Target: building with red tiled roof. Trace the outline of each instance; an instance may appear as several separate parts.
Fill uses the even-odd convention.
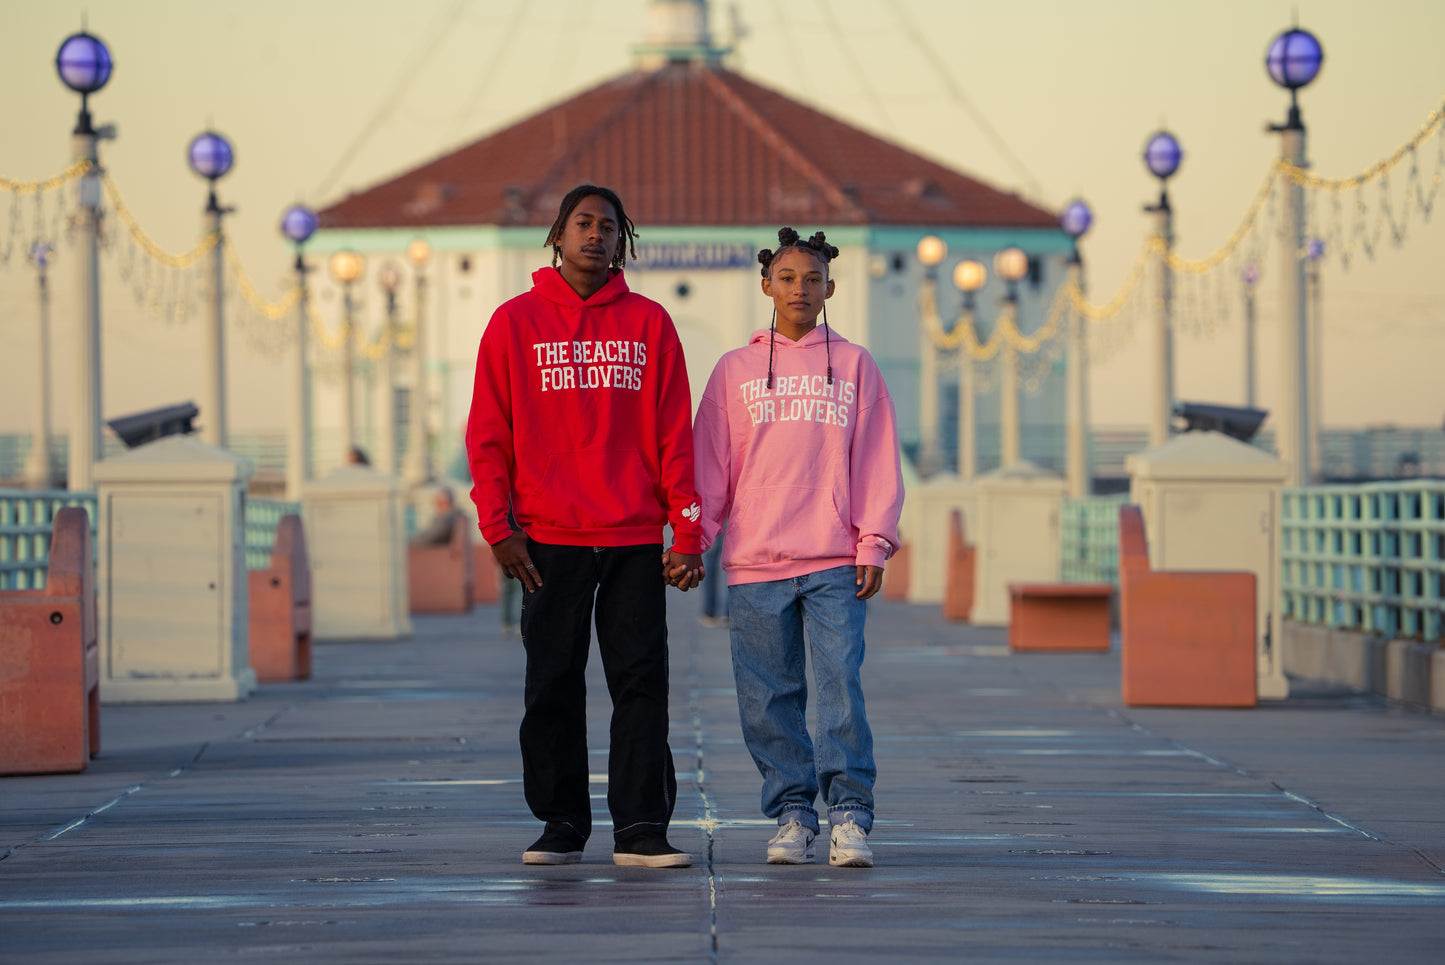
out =
[[[788,223],[835,226],[975,227],[1057,229],[1056,215],[827,115],[707,60],[693,60],[627,73],[391,179],[351,195],[321,211],[322,226],[335,229],[465,226],[550,226],[563,196],[578,183],[607,184],[619,193],[637,225],[679,227],[770,226]]]
[[[542,242],[566,191],[584,182],[616,189],[639,230],[639,260],[627,268],[631,287],[663,303],[678,323],[696,396],[717,358],[768,322],[769,301],[759,293],[756,250],[775,244],[779,225],[823,231],[843,252],[832,268],[838,292],[828,305],[831,326],[874,352],[894,394],[905,445],[915,446],[920,436],[918,289],[923,273],[912,253],[919,239],[930,234],[944,239],[950,252],[940,277],[965,257],[989,263],[995,251],[1015,244],[1031,254],[1031,283],[1023,286],[1021,310],[1025,330],[1038,325],[1071,248],[1054,213],[830,116],[725,67],[706,30],[706,4],[700,0],[655,0],[635,68],[511,125],[324,207],[316,245],[325,251],[349,247],[364,254],[400,253],[414,237],[425,237],[439,256],[431,286],[445,372],[459,371],[441,387],[441,425],[451,429],[465,414],[476,343],[493,307],[530,286],[530,273],[549,262]],[[1062,378],[1049,378],[1042,395],[1023,399],[1027,459],[1062,469]],[[997,464],[996,396],[979,396],[980,470]],[[994,280],[980,297],[980,326],[986,330],[1002,286]],[[943,451],[957,432],[946,424],[958,407],[944,398]],[[956,313],[957,297],[943,294],[945,316]],[[1057,433],[1030,430],[1030,426],[1058,425]]]

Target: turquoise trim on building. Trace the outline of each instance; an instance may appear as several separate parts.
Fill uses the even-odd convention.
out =
[[[351,250],[361,254],[402,252],[415,239],[422,238],[428,241],[435,251],[473,251],[495,249],[541,248],[547,230],[541,227],[463,226],[436,226],[415,228],[356,228],[319,230],[305,248],[310,253]]]
[[[871,250],[913,250],[919,240],[930,233],[943,239],[951,250],[998,250],[1015,245],[1036,254],[1070,254],[1073,240],[1058,228],[939,228],[935,226],[795,225],[802,234],[822,229],[838,247],[865,247]],[[546,226],[488,226],[444,226],[413,228],[370,228],[320,229],[308,244],[307,251],[326,252],[348,249],[360,253],[401,252],[415,238],[424,238],[438,251],[468,251],[541,248]],[[639,228],[639,239],[651,244],[703,243],[744,243],[765,247],[775,244],[778,225],[740,226],[643,226]]]
[[[866,242],[871,249],[901,249],[912,253],[918,242],[926,235],[935,235],[946,243],[950,251],[971,250],[996,251],[1015,246],[1034,254],[1072,254],[1074,241],[1059,228],[979,228],[957,227],[953,228],[896,226],[873,226],[867,229]]]

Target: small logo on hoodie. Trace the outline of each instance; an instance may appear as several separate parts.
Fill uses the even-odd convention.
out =
[[[697,522],[700,516],[700,508],[699,503],[695,502],[681,512],[682,516],[691,522]]]

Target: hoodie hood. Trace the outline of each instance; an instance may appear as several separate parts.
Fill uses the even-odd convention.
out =
[[[848,341],[836,331],[829,328],[825,334],[825,325],[819,324],[797,341],[793,341],[785,336],[778,335],[770,328],[759,329],[750,337],[750,345],[760,342],[767,343],[770,336],[775,335],[774,348],[779,351],[788,348],[804,348],[816,344],[822,345],[830,340],[834,343],[844,343]]]
[[[547,267],[536,270],[532,275],[533,292],[548,301],[563,307],[578,308],[584,305],[595,306],[613,302],[627,294],[629,290],[622,270],[609,268],[609,280],[586,301],[569,285],[557,267]]]
[[[780,349],[805,349],[823,345],[825,352],[826,375],[829,385],[833,383],[832,356],[832,341],[847,342],[832,331],[825,321],[822,325],[817,325],[798,340],[794,341],[785,336],[779,336],[774,329],[760,329],[753,336],[749,344],[754,345],[765,342],[768,344],[768,386],[772,387],[774,375],[774,355]]]

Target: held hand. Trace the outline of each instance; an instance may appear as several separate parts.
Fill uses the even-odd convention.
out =
[[[684,592],[699,585],[705,576],[705,571],[700,554],[684,554],[669,548],[664,554],[664,579],[669,585],[677,587]]]
[[[491,546],[492,551],[503,574],[508,577],[519,580],[527,592],[534,592],[542,586],[541,576],[529,556],[526,535],[515,531],[511,536]]]
[[[883,578],[883,567],[858,565],[857,570],[857,576],[856,583],[860,588],[856,594],[859,599],[866,600],[873,596],[881,589]]]

